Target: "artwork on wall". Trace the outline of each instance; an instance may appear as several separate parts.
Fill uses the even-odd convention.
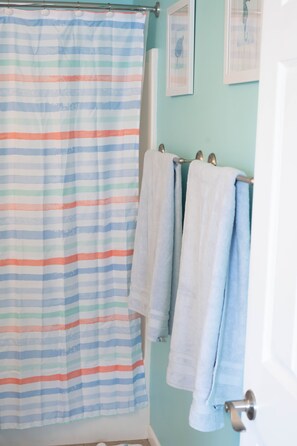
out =
[[[255,81],[259,80],[260,47],[261,39],[262,5],[262,0],[225,0],[225,46],[224,69],[224,84],[230,84]]]
[[[180,0],[167,9],[167,72],[166,95],[171,96],[185,95],[193,93],[194,47],[194,27],[195,5],[195,0]]]

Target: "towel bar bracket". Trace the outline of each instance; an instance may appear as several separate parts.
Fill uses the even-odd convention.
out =
[[[214,153],[210,153],[208,157],[208,163],[213,164],[211,165],[217,166],[217,162],[216,155]]]

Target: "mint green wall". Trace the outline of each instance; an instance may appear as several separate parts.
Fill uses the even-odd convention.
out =
[[[166,68],[166,9],[173,1],[161,0],[161,16],[157,19],[151,17],[150,22],[148,48],[155,47],[159,48],[158,128],[157,141],[164,144],[168,151],[176,153],[181,156],[193,158],[199,148],[207,155],[214,150],[220,165],[227,165],[243,169],[250,176],[253,172],[255,144],[258,83],[251,83],[228,86],[223,84],[224,26],[224,0],[196,0],[195,72],[194,95],[173,98],[165,96]],[[231,429],[228,420],[225,429],[214,433],[200,433],[188,427],[188,417],[191,400],[190,393],[174,389],[166,385],[165,379],[169,348],[169,342],[162,344],[154,344],[152,348],[151,369],[151,424],[159,439],[162,446],[238,446],[239,436]]]
[[[202,148],[206,154],[212,151],[216,153],[220,165],[228,165],[245,169],[248,174],[252,174],[254,161],[256,118],[258,83],[251,83],[232,85],[223,85],[224,31],[224,0],[196,0],[195,70],[194,81],[194,95],[175,97],[166,97],[165,93],[166,71],[166,9],[174,1],[161,0],[161,13],[158,19],[151,16],[149,33],[148,48],[155,47],[159,48],[158,131],[158,142],[163,142],[170,151],[176,151],[179,155],[194,156],[198,148]]]

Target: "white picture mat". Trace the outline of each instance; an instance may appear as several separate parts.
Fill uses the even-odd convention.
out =
[[[189,94],[193,94],[193,88],[194,50],[194,33],[195,5],[194,0],[181,0],[168,8],[167,13],[167,72],[166,95],[173,96]]]
[[[224,83],[229,84],[255,81],[259,80],[259,69],[260,57],[261,35],[262,11],[262,0],[225,0],[225,46],[224,69]]]

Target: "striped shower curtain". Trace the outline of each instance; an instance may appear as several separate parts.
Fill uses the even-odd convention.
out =
[[[127,302],[138,195],[138,148],[140,103],[143,68],[145,15],[137,13],[104,13],[59,11],[21,11],[2,8],[0,16],[0,416],[0,428],[24,428],[97,416],[130,412],[147,404],[141,346],[140,321],[137,315],[128,311]]]

